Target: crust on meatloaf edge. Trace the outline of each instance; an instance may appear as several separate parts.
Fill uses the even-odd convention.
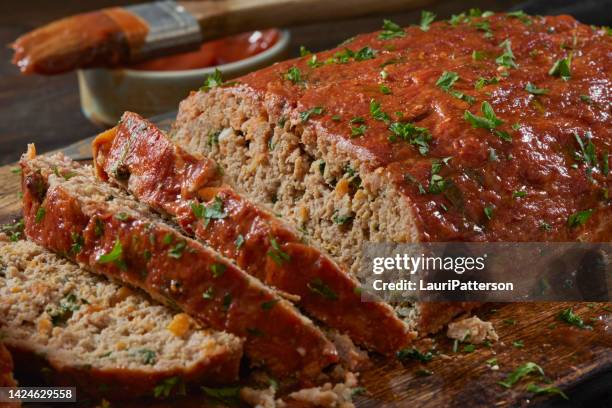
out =
[[[391,39],[381,39],[378,33],[360,35],[332,50],[279,63],[220,87],[204,87],[183,100],[170,137],[192,153],[205,155],[220,163],[227,184],[296,225],[310,241],[318,245],[352,273],[360,276],[363,242],[476,241],[606,241],[612,233],[609,201],[604,193],[610,184],[606,165],[611,147],[608,109],[612,42],[603,30],[586,26],[568,16],[519,18],[502,14],[435,23],[426,31],[413,26]],[[437,330],[453,315],[470,306],[455,304],[407,308],[407,320],[421,319],[421,331]],[[498,120],[492,129],[478,128],[466,116],[483,116],[488,103]],[[580,141],[594,144],[598,164],[580,158]],[[571,79],[567,80],[557,67],[570,58]],[[406,126],[404,137],[393,135],[392,124]],[[575,214],[589,215],[578,223],[570,221]],[[444,182],[433,186],[434,174]]]

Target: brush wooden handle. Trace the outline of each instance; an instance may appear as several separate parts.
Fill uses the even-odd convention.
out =
[[[367,15],[377,13],[385,13],[414,8],[432,3],[430,0],[265,0],[206,0],[202,1],[183,1],[178,3],[198,19],[204,39],[208,39],[255,29],[260,29],[274,27],[282,27],[319,21],[326,21]]]

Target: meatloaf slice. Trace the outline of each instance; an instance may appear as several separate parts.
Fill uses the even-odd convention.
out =
[[[38,355],[47,360],[60,384],[78,387],[79,392],[115,398],[131,398],[152,394],[156,385],[171,378],[178,378],[183,383],[227,384],[237,380],[242,352],[242,341],[232,334],[200,328],[184,313],[175,314],[165,307],[151,301],[144,295],[90,273],[29,241],[0,242],[2,276],[0,274],[0,334],[8,347],[17,352]]]
[[[297,378],[306,383],[319,375],[322,369],[338,360],[335,348],[317,327],[273,291],[237,267],[222,255],[183,235],[120,190],[96,179],[90,166],[80,166],[61,155],[36,157],[31,145],[29,152],[21,159],[25,230],[26,236],[43,246],[76,261],[85,268],[143,289],[153,297],[185,312],[207,327],[219,330],[225,330],[245,339],[245,352],[252,365],[264,367],[277,377]]]
[[[221,165],[225,181],[251,199],[268,206],[305,231],[311,239],[356,275],[361,270],[363,242],[470,241],[609,241],[612,234],[612,209],[609,198],[609,154],[612,150],[610,119],[612,68],[612,39],[605,30],[583,25],[569,16],[537,17],[518,15],[469,13],[435,23],[425,29],[418,26],[359,35],[335,49],[279,63],[220,87],[204,87],[182,102],[170,137],[190,152],[206,155]],[[423,308],[406,312],[433,328],[440,324],[423,319]],[[436,306],[424,314],[436,317],[443,309]]]
[[[16,381],[13,376],[13,370],[14,366],[12,357],[9,351],[4,344],[0,342],[0,387],[17,387],[18,385]],[[20,402],[0,402],[0,408],[17,408],[22,406]]]
[[[188,235],[194,235],[225,256],[236,261],[237,265],[269,285],[300,298],[295,302],[306,312],[328,326],[349,334],[354,341],[381,353],[392,354],[409,343],[414,335],[387,304],[380,302],[362,302],[359,283],[328,257],[315,248],[306,244],[297,232],[274,215],[237,194],[228,186],[219,186],[216,162],[212,160],[191,155],[167,139],[163,132],[135,113],[126,112],[117,127],[100,135],[93,144],[95,166],[98,177],[124,187],[139,200],[176,221]],[[218,219],[207,217],[203,212],[220,203],[223,209],[223,217]]]

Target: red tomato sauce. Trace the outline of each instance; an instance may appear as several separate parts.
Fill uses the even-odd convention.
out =
[[[195,69],[219,65],[242,60],[260,53],[268,49],[275,44],[278,40],[280,33],[277,29],[270,29],[259,31],[253,31],[203,43],[198,50],[187,52],[146,61],[131,65],[130,68],[140,70],[155,71],[184,70]]]

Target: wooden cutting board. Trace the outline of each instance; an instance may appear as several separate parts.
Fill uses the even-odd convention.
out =
[[[531,381],[541,386],[555,386],[567,391],[570,398],[569,404],[576,403],[585,397],[578,392],[572,393],[572,387],[592,379],[604,393],[609,392],[612,369],[612,303],[508,303],[487,306],[476,312],[480,317],[493,323],[501,340],[490,347],[480,345],[471,353],[460,344],[455,353],[452,342],[441,333],[434,338],[435,351],[433,359],[427,363],[390,361],[374,357],[372,367],[361,373],[361,384],[366,391],[355,399],[359,407],[492,407],[507,407],[562,402],[558,395],[535,395],[525,390]],[[20,178],[15,165],[0,167],[0,224],[9,223],[20,216]],[[497,384],[510,373],[527,362],[534,362],[543,368],[546,378],[535,375],[527,376],[509,389]],[[558,316],[561,311],[571,307],[593,330],[581,329],[561,321]],[[90,138],[62,150],[74,158],[85,160],[89,157]],[[163,127],[169,126],[171,115],[155,121]],[[494,370],[486,362],[496,357],[499,369]],[[418,346],[425,352],[433,345],[425,343]]]

